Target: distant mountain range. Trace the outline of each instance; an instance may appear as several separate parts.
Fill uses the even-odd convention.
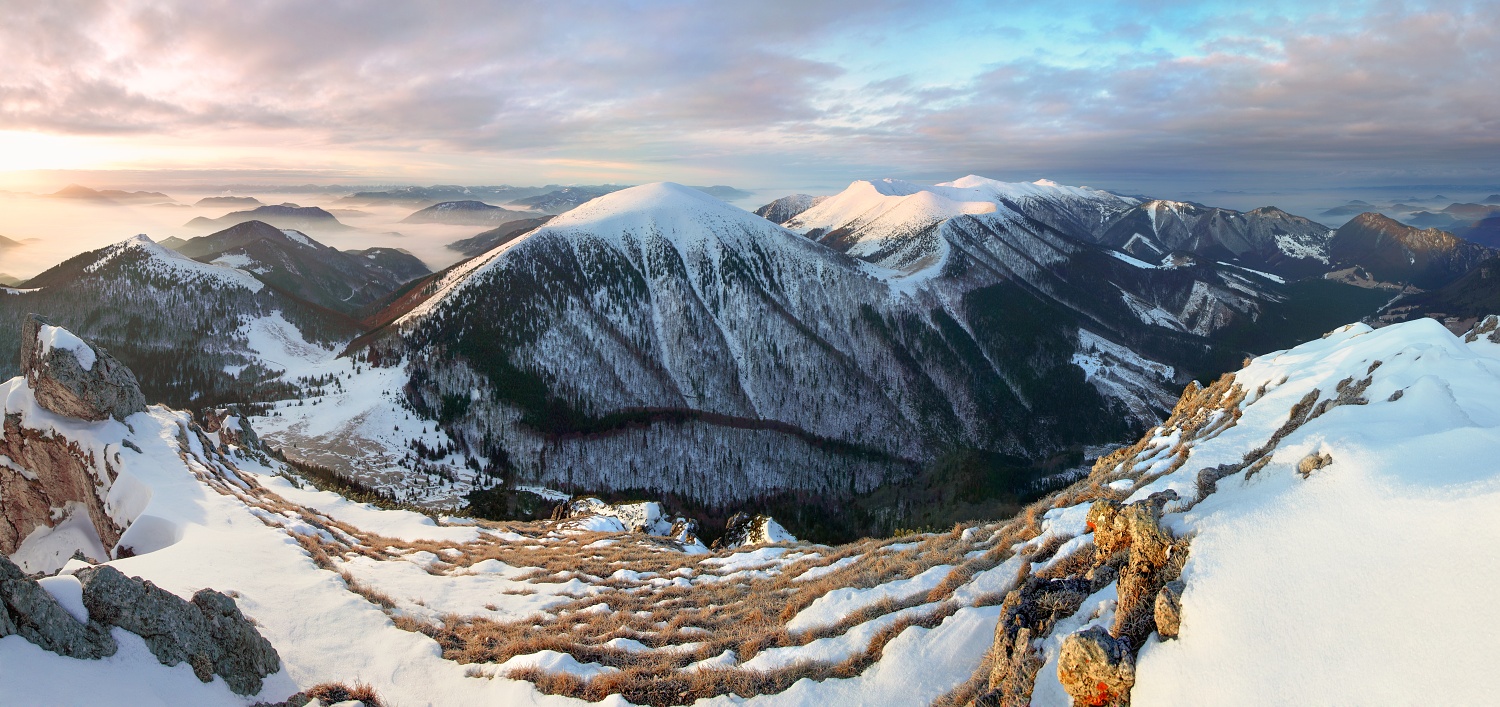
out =
[[[1048,182],[1007,183],[972,176],[935,186],[890,180],[858,181],[832,196],[793,195],[750,214],[692,187],[662,183],[591,195],[575,187],[537,195],[565,214],[509,222],[449,246],[471,258],[434,275],[410,253],[390,248],[340,252],[289,226],[252,219],[198,238],[166,241],[176,252],[141,238],[79,256],[24,284],[36,292],[0,296],[0,318],[36,310],[99,341],[137,368],[153,397],[186,404],[295,398],[328,384],[299,373],[340,349],[356,363],[350,390],[383,391],[333,406],[280,406],[266,437],[279,444],[340,451],[317,460],[405,500],[453,503],[469,490],[503,483],[669,496],[684,504],[718,509],[753,501],[797,513],[851,503],[862,519],[839,532],[874,532],[895,517],[911,485],[946,489],[959,476],[1028,473],[1066,463],[1084,447],[1127,437],[1158,422],[1186,382],[1234,369],[1247,354],[1280,349],[1374,313],[1402,288],[1474,290],[1476,268],[1495,253],[1440,231],[1423,231],[1368,213],[1335,231],[1272,207],[1243,212]],[[448,442],[416,451],[373,420],[420,418]],[[429,484],[390,471],[393,461],[419,451]],[[1356,286],[1320,277],[1339,268],[1357,270],[1388,288]],[[430,213],[505,211],[476,198]],[[281,205],[232,214],[234,218],[301,208]]]
[[[76,184],[72,184],[49,195],[54,198],[85,200],[106,203],[138,203],[169,202],[173,201],[170,196],[157,192],[137,191],[131,192],[119,190],[96,190]]]

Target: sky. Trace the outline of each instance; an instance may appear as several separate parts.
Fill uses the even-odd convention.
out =
[[[1500,177],[1500,2],[1099,2],[1084,3],[851,0],[696,2],[625,0],[606,2],[248,2],[0,1],[0,189],[47,191],[68,184],[167,188],[226,183],[461,184],[634,183],[662,180],[763,189],[836,189],[854,179],[882,177],[943,181],[972,173],[1008,180],[1046,178],[1137,193],[1294,189],[1375,185],[1493,185]]]

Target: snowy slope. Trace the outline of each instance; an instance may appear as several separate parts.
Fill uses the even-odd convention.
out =
[[[54,435],[114,471],[113,481],[99,489],[113,518],[127,528],[120,541],[136,553],[108,564],[184,597],[205,586],[229,593],[280,653],[284,670],[270,676],[259,696],[237,697],[219,680],[202,684],[185,665],[163,667],[137,637],[117,630],[121,651],[102,661],[77,660],[47,653],[18,636],[0,637],[0,704],[245,705],[331,681],[370,684],[389,705],[582,704],[582,700],[543,694],[530,682],[505,677],[524,666],[591,676],[620,672],[596,662],[693,660],[742,649],[736,639],[689,625],[669,631],[626,615],[626,636],[571,631],[579,618],[611,613],[607,604],[639,601],[682,609],[683,588],[708,587],[738,605],[811,568],[824,568],[816,582],[797,584],[815,595],[868,573],[858,558],[902,554],[882,585],[858,590],[874,598],[919,581],[926,592],[948,571],[939,558],[987,548],[988,533],[928,536],[883,550],[878,542],[847,549],[803,545],[745,548],[706,555],[685,553],[668,540],[629,533],[590,533],[551,523],[496,525],[460,519],[439,523],[412,512],[381,510],[308,488],[277,463],[198,428],[186,414],[156,406],[125,421],[89,423],[59,417],[40,408],[22,378],[0,386],[0,404],[23,427]],[[996,608],[980,604],[956,582],[940,592],[954,599],[885,617],[885,606],[852,618],[818,605],[817,612],[840,625],[823,636],[849,635],[839,652],[805,642],[783,647],[831,657],[883,645],[880,657],[841,679],[800,682],[749,703],[811,705],[830,701],[923,705],[968,677],[993,631]],[[552,648],[474,665],[457,661],[428,636],[456,617],[513,632],[530,625],[554,634]],[[773,669],[797,674],[809,668],[798,662]],[[709,704],[744,702],[708,693]],[[693,620],[705,623],[725,612],[722,608]],[[907,695],[889,696],[896,684],[906,685]],[[926,559],[922,548],[946,548]],[[617,567],[606,577],[597,567]],[[615,695],[609,704],[631,704]]]
[[[1500,441],[1500,349],[1484,331],[1460,339],[1429,319],[1378,329],[1353,324],[1292,349],[1262,356],[1207,388],[1189,387],[1169,422],[1096,464],[1090,477],[1039,505],[1045,519],[1031,548],[1056,548],[1031,573],[1087,586],[1034,640],[1034,673],[1007,665],[980,685],[1022,694],[1033,705],[1070,705],[1058,659],[1068,636],[1096,624],[1127,641],[1117,615],[1125,574],[1142,561],[1135,552],[1112,574],[1097,566],[1112,549],[1095,558],[1101,504],[1161,504],[1159,525],[1167,534],[1182,584],[1177,638],[1163,638],[1159,623],[1148,623],[1135,662],[1131,705],[1478,704],[1489,701],[1485,647],[1500,621],[1489,591],[1500,578],[1484,559],[1500,552],[1492,511],[1500,497],[1500,474],[1489,460]]]

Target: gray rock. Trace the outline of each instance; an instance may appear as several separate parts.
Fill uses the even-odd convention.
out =
[[[1128,704],[1130,690],[1134,682],[1134,655],[1127,641],[1113,637],[1103,627],[1095,626],[1089,629],[1069,635],[1063,642],[1059,655],[1057,673],[1060,683],[1077,704],[1102,705]]]
[[[1154,609],[1156,626],[1159,634],[1166,638],[1177,638],[1180,629],[1181,617],[1181,596],[1185,586],[1184,581],[1176,580],[1165,584],[1156,597]]]
[[[210,589],[199,590],[190,603],[146,581],[128,577],[109,565],[80,569],[75,575],[83,583],[85,605],[96,620],[140,635],[160,662],[168,666],[186,662],[201,681],[209,682],[216,673],[238,694],[254,694],[260,691],[263,677],[279,670],[280,663],[278,654],[238,609],[233,599]]]
[[[83,585],[83,598],[92,618],[104,624],[120,627],[143,638],[155,657],[163,664],[169,666],[187,662],[201,681],[212,681],[214,659],[217,649],[210,638],[208,625],[202,614],[181,598],[150,583],[133,580],[109,565],[80,569],[75,575]]]
[[[0,553],[0,581],[26,578],[25,572],[21,570],[19,566],[15,564],[4,555]]]
[[[0,580],[0,600],[8,610],[16,628],[15,633],[43,649],[68,657],[84,659],[96,659],[113,655],[118,647],[108,628],[93,620],[84,625],[68,612],[44,589],[36,582],[25,579]]]
[[[50,322],[32,313],[22,321],[21,369],[39,404],[56,414],[92,421],[100,421],[111,417],[122,421],[131,414],[146,411],[146,402],[134,374],[100,347],[84,340],[95,356],[91,366],[85,367],[74,352],[60,347],[53,347],[44,352],[39,336]]]
[[[279,656],[270,642],[260,635],[254,626],[240,611],[232,598],[211,589],[203,589],[196,592],[191,602],[203,615],[209,626],[211,641],[221,649],[214,662],[214,672],[223,677],[233,691],[239,694],[254,694],[260,691],[263,678],[281,669]]]

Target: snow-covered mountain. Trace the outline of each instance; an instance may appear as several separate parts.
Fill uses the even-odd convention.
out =
[[[1270,206],[1245,213],[1184,202],[1134,199],[1095,189],[1060,185],[1049,180],[1008,183],[971,175],[955,181],[929,186],[896,180],[863,181],[784,222],[788,227],[835,246],[912,264],[932,255],[938,241],[924,236],[937,225],[953,217],[993,213],[995,219],[1030,220],[1077,240],[1117,249],[1148,263],[1158,263],[1175,254],[1232,263],[1289,277],[1303,277],[1327,271],[1329,228]]]
[[[297,341],[329,345],[350,340],[358,333],[358,324],[346,316],[288,295],[249,272],[226,265],[200,262],[156,244],[143,235],[77,256],[27,281],[24,288],[0,290],[0,346],[16,347],[24,315],[35,312],[98,341],[135,370],[150,398],[183,407],[298,397],[300,384],[281,376],[286,364],[256,354],[257,345],[267,349],[270,341],[290,335]],[[15,359],[0,358],[0,375],[15,375]],[[284,240],[291,237],[278,230],[269,229]],[[332,250],[340,258],[354,259]]]
[[[1076,445],[1106,441],[1155,422],[1192,371],[1221,370],[1244,353],[1215,339],[1222,331],[1246,337],[1286,298],[1276,278],[1213,263],[1164,268],[1070,238],[1042,221],[1096,223],[1134,203],[1109,193],[1042,183],[1017,187],[969,178],[940,189],[964,201],[889,181],[860,187],[880,208],[856,205],[853,192],[829,199],[792,221],[810,232],[832,226],[815,241],[679,184],[646,185],[603,196],[413,289],[383,317],[392,323],[352,346],[356,360],[403,367],[409,404],[447,431],[459,450],[479,458],[494,477],[569,488],[653,490],[718,504],[754,497],[811,491],[839,498],[901,481],[948,449],[976,449],[1032,457]],[[350,425],[305,423],[357,448],[353,424],[368,408],[349,407]],[[317,447],[319,436],[298,435],[298,446]],[[367,439],[371,449],[389,458],[385,443]],[[927,224],[916,233],[886,225]]]
[[[1138,205],[1118,217],[1099,238],[1100,242],[1151,262],[1158,262],[1174,253],[1190,253],[1207,259],[1228,261],[1292,278],[1321,274],[1328,270],[1328,248],[1332,232],[1325,226],[1273,207],[1265,207],[1243,212],[1185,202],[1153,200]]]
[[[240,269],[287,295],[351,316],[394,291],[406,282],[429,273],[425,265],[412,254],[392,249],[372,249],[356,254],[345,253],[321,243],[299,231],[279,228],[260,221],[247,221],[210,235],[191,239],[174,250],[193,259]]]

